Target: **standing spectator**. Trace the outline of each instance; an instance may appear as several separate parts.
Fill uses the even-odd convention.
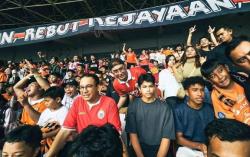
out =
[[[9,79],[9,84],[12,84],[13,85],[17,83],[20,79],[17,73],[16,69],[13,69],[12,72],[12,74],[10,78]]]
[[[98,88],[99,80],[97,76],[93,74],[89,74],[84,76],[81,80],[80,85],[80,90],[81,96],[77,97],[74,101],[72,106],[68,113],[61,130],[60,130],[55,139],[46,157],[54,157],[64,145],[67,139],[72,132],[76,130],[79,133],[83,131],[87,127],[90,125],[94,125],[99,126],[109,123],[115,126],[118,131],[121,131],[121,127],[118,110],[116,103],[113,99],[106,96],[100,96],[98,93]]]
[[[27,124],[32,125],[36,124],[40,116],[40,113],[46,109],[46,106],[44,100],[42,96],[45,90],[49,88],[49,86],[48,82],[41,77],[37,72],[37,68],[36,70],[27,60],[27,64],[29,65],[31,73],[18,82],[14,87],[15,94],[17,95],[18,100],[23,107],[22,115],[21,117],[21,121],[23,124]],[[29,83],[28,88],[27,86],[25,91],[24,88],[27,83]]]
[[[185,52],[182,57],[180,63],[175,64],[172,69],[173,69],[174,75],[178,82],[181,82],[187,78],[191,77],[192,76],[201,76],[200,70],[201,64],[200,56],[198,54],[195,48],[191,46],[188,46],[185,51]]]
[[[50,63],[50,73],[60,73],[60,66],[58,65],[58,61],[59,61],[58,57],[52,57],[49,63]]]
[[[137,157],[153,157],[157,156],[162,157],[166,157],[169,149],[170,141],[171,140],[175,139],[174,120],[172,111],[170,106],[164,102],[160,100],[155,97],[156,88],[155,84],[155,80],[152,74],[144,74],[139,77],[138,82],[139,87],[142,95],[142,97],[135,100],[129,105],[127,119],[126,130],[130,135],[130,139],[133,147],[135,151]]]
[[[123,51],[126,55],[126,58],[127,68],[130,69],[130,67],[134,67],[139,64],[138,63],[137,57],[134,51],[130,48],[128,48],[127,52],[125,48],[126,47],[126,43],[124,43],[123,46]]]
[[[91,60],[89,66],[89,70],[95,73],[96,72],[98,71],[98,61],[97,63],[96,59],[94,55],[91,55],[90,58]]]
[[[202,77],[197,76],[188,78],[183,82],[183,86],[185,90],[188,97],[188,100],[183,103],[178,105],[174,110],[174,114],[176,131],[177,142],[180,147],[178,148],[177,152],[176,157],[182,157],[186,156],[193,157],[206,157],[207,152],[205,142],[206,144],[206,138],[204,132],[206,125],[214,119],[214,114],[211,105],[204,102],[204,91],[205,83]]]
[[[118,108],[122,108],[125,103],[127,99],[127,95],[129,95],[129,99],[132,100],[133,100],[135,96],[139,96],[139,92],[137,88],[137,81],[139,77],[141,74],[145,74],[146,72],[145,70],[139,67],[135,67],[133,68],[127,69],[124,63],[124,62],[119,59],[113,59],[115,60],[111,61],[111,70],[115,78],[114,83],[113,81],[113,86],[115,90],[119,95],[120,96],[118,104]]]
[[[4,71],[4,66],[2,65],[0,65],[0,93],[2,91],[4,83],[6,83],[8,78],[7,77],[7,76]]]
[[[250,126],[232,119],[219,119],[213,121],[207,125],[205,132],[208,139],[208,157],[249,157],[250,153]]]
[[[173,106],[176,104],[177,104],[178,100],[177,94],[179,89],[180,89],[180,85],[177,81],[174,75],[172,67],[176,64],[176,61],[174,56],[172,55],[170,55],[166,57],[166,68],[162,70],[159,74],[159,85],[158,87],[161,91],[161,97],[165,99],[166,99],[167,103]]]
[[[246,39],[243,39],[237,38],[229,44],[226,50],[226,56],[237,66],[244,70],[248,73],[249,76],[250,72],[250,41]]]
[[[235,119],[246,124],[250,125],[250,106],[249,87],[249,82],[247,82],[245,77],[237,73],[229,73],[229,69],[228,69],[227,65],[216,60],[209,60],[203,64],[201,69],[202,75],[208,79],[213,85],[213,88],[211,96],[213,105],[215,112],[215,116],[218,118],[224,118]]]
[[[140,66],[146,70],[147,71],[149,71],[149,65],[148,67],[149,61],[149,57],[145,50],[142,50],[140,57],[139,55]]]

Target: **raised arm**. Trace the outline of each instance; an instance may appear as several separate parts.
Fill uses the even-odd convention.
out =
[[[208,32],[210,35],[211,41],[215,44],[213,45],[218,46],[218,43],[215,36],[214,35],[215,27],[212,28],[209,24]]]
[[[192,36],[193,34],[196,30],[196,25],[194,25],[194,26],[189,28],[189,32],[187,40],[187,44],[186,42],[187,46],[192,46]]]
[[[126,53],[126,48],[125,50],[126,44],[127,43],[123,43],[123,52]]]

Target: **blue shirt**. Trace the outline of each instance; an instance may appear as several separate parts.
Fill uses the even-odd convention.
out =
[[[205,133],[204,132],[205,128],[209,122],[211,122],[214,118],[214,112],[210,104],[206,103],[203,103],[202,107],[199,109],[194,109],[190,107],[187,103],[183,103],[178,105],[174,109],[174,120],[175,122],[176,132],[180,132],[183,133],[183,137],[191,141],[196,142],[205,143],[206,141]]]

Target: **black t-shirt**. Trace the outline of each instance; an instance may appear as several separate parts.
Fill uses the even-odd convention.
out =
[[[139,142],[142,143],[149,145],[160,145],[162,138],[175,139],[175,133],[174,122],[173,113],[171,107],[165,102],[158,99],[157,99],[152,103],[147,103],[143,102],[141,98],[136,98],[133,102],[129,104],[126,125],[126,132],[131,133],[136,133],[139,139]]]
[[[89,69],[92,71],[98,71],[98,62],[96,61],[91,61],[89,64]]]

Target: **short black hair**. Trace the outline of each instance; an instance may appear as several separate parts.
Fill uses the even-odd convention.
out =
[[[48,88],[43,95],[43,97],[48,97],[54,99],[58,98],[59,96],[62,100],[63,98],[65,93],[63,88],[61,87],[54,86],[49,88]]]
[[[154,84],[155,84],[155,80],[154,76],[150,73],[146,73],[148,74],[144,74],[140,75],[137,82],[139,87],[141,87],[141,86],[144,81],[153,83]]]
[[[119,133],[118,132],[113,125],[112,125],[108,123],[100,127],[92,125],[89,126],[81,132],[73,143],[70,151],[69,152],[77,157],[122,157],[123,149],[122,144]]]
[[[237,141],[250,141],[250,126],[249,126],[246,124],[233,119],[228,119],[222,118],[224,119],[218,119],[211,122],[206,126],[205,130],[205,134],[209,141],[214,137],[216,137],[218,138],[222,141],[234,142]],[[209,142],[208,140],[208,144],[209,144]]]
[[[219,60],[213,59],[209,59],[211,60],[208,60],[202,64],[201,69],[200,68],[201,73],[205,78],[209,79],[209,78],[212,73],[217,67],[221,65],[225,66],[225,64],[221,62],[217,61]]]
[[[226,48],[225,55],[226,55],[228,59],[232,61],[232,58],[230,56],[231,52],[239,45],[243,42],[245,41],[248,42],[250,41],[247,39],[248,38],[243,36],[241,37],[235,38],[228,44]]]
[[[16,128],[7,134],[4,140],[6,142],[10,143],[19,142],[23,142],[29,146],[30,147],[34,149],[38,148],[40,147],[40,143],[42,139],[42,133],[39,126],[35,125],[34,126],[30,125],[25,125]]]
[[[198,84],[204,86],[205,88],[205,82],[203,78],[199,76],[195,76],[187,78],[183,81],[182,85],[183,83],[183,88],[186,90],[192,85]]]
[[[82,78],[86,77],[90,77],[94,79],[97,86],[100,82],[98,76],[95,74],[85,74]]]

